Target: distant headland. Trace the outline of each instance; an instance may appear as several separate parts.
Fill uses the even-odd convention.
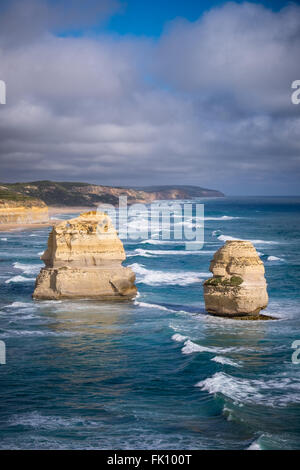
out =
[[[219,191],[196,186],[180,185],[166,185],[143,187],[116,187],[77,182],[55,182],[46,180],[40,181],[16,183],[0,183],[0,200],[29,201],[30,198],[39,199],[49,206],[58,206],[65,207],[78,206],[89,207],[96,206],[101,203],[118,204],[118,199],[120,195],[126,195],[128,199],[128,203],[148,203],[155,200],[170,199],[188,199],[198,197],[222,197],[225,195]]]
[[[118,205],[120,196],[127,196],[127,204],[142,203],[150,203],[156,200],[171,200],[190,199],[200,197],[224,197],[223,193],[219,191],[196,186],[182,185],[166,185],[143,187],[116,187],[77,182],[57,182],[46,180],[42,181],[9,183],[0,183],[0,231],[8,229],[15,225],[49,224],[48,207],[50,215],[75,209],[79,212],[85,209],[94,209],[102,203]]]

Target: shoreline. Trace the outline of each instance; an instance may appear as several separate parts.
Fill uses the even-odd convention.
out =
[[[61,221],[57,219],[52,219],[54,220],[49,220],[49,222],[26,224],[0,224],[0,232],[12,232],[29,230],[34,229],[47,227],[55,225]]]

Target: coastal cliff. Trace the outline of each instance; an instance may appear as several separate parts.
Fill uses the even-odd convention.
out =
[[[233,317],[242,316],[256,318],[260,311],[266,307],[268,303],[268,298],[266,281],[264,275],[264,265],[252,243],[248,241],[228,241],[216,252],[210,265],[210,270],[214,276],[204,282],[204,296],[206,309],[208,312],[216,315]]]
[[[47,205],[42,201],[38,199],[29,197],[23,195],[9,190],[5,187],[1,186],[0,189],[0,224],[31,224],[48,222],[49,218]]]
[[[122,242],[118,237],[109,217],[103,213],[92,211],[82,214],[76,218],[65,221],[53,227],[48,240],[48,248],[41,257],[46,266],[42,268],[37,278],[33,298],[38,299],[88,298],[108,300],[117,299],[129,299],[135,296],[137,292],[135,285],[135,275],[132,270],[121,265],[126,258]]]
[[[150,203],[156,200],[164,200],[189,199],[197,197],[221,197],[225,195],[218,191],[195,186],[155,186],[139,188],[119,187],[106,186],[86,183],[69,182],[35,181],[36,182],[25,183],[5,184],[10,190],[27,197],[37,198],[43,201],[49,206],[97,207],[100,203],[108,203],[114,205],[118,205],[120,196],[127,196],[128,204],[139,203]]]

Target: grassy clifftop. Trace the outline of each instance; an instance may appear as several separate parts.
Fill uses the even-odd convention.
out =
[[[16,191],[11,188],[7,186],[2,186],[1,184],[0,189],[0,205],[20,206],[29,207],[35,206],[42,207],[46,207],[45,202],[40,199],[26,195],[20,192]]]

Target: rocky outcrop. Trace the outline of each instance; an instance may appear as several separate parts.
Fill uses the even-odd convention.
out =
[[[92,211],[82,214],[76,218],[62,222],[52,228],[48,241],[48,248],[41,257],[47,267],[42,268],[37,278],[33,298],[40,299],[80,298],[107,299],[129,299],[136,295],[137,290],[134,284],[135,280],[135,275],[132,270],[121,265],[126,257],[122,242],[118,237],[109,217],[103,213]]]
[[[210,313],[221,316],[236,317],[248,316],[254,318],[258,316],[260,311],[266,307],[268,302],[268,298],[266,281],[264,275],[264,265],[252,243],[248,241],[227,241],[215,254],[210,265],[210,270],[214,276],[204,282],[204,295],[206,310]]]
[[[38,200],[23,200],[17,201],[4,199],[0,199],[0,224],[28,224],[41,223],[48,222],[49,218],[47,205],[43,202]]]

